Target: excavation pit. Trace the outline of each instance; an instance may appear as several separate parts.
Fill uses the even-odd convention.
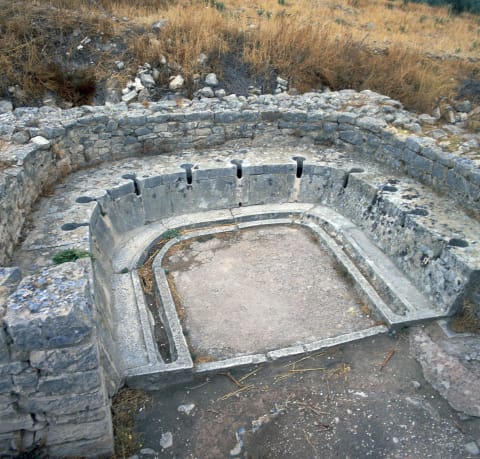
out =
[[[273,225],[213,234],[187,240],[172,246],[163,259],[162,267],[168,272],[170,288],[182,321],[182,326],[194,359],[225,359],[243,355],[270,351],[369,328],[375,325],[370,309],[357,294],[347,273],[324,249],[312,231],[299,225],[279,226]]]

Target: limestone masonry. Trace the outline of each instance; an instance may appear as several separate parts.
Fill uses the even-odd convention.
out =
[[[114,450],[109,400],[125,382],[142,386],[159,382],[152,369],[155,365],[169,374],[167,380],[215,368],[194,369],[187,350],[177,356],[176,367],[146,358],[158,350],[139,347],[151,327],[150,318],[141,309],[136,271],[159,236],[170,228],[201,228],[209,223],[241,225],[252,221],[273,219],[310,226],[328,242],[333,254],[348,270],[361,290],[390,328],[432,317],[450,316],[466,308],[480,317],[480,160],[478,135],[469,134],[457,126],[438,126],[426,115],[417,116],[403,110],[399,102],[369,91],[343,91],[292,96],[225,97],[221,99],[182,100],[130,105],[122,104],[61,110],[53,107],[5,109],[0,114],[0,267],[0,392],[0,454],[14,454],[42,444],[51,456],[108,456]],[[65,249],[85,250],[92,256],[54,266],[51,257]],[[130,298],[139,315],[127,310],[130,328],[122,329],[120,308],[126,307],[119,298]],[[181,331],[170,317],[172,343],[181,343]],[[127,359],[137,362],[145,355],[143,371],[134,372]],[[307,344],[300,351],[309,352],[316,348]],[[268,354],[261,359],[278,358]]]

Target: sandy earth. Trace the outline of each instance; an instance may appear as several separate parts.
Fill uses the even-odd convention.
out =
[[[368,328],[374,325],[374,321],[361,312],[362,303],[353,290],[349,281],[308,229],[299,227],[275,226],[225,233],[188,242],[180,249],[174,247],[173,253],[165,258],[165,266],[173,277],[175,286],[186,314],[184,326],[191,344],[198,354],[224,358],[240,354],[261,352]]]

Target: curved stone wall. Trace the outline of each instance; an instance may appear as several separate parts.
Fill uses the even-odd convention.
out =
[[[29,264],[23,280],[17,268],[0,268],[0,315],[4,324],[0,331],[0,451],[20,451],[42,443],[52,456],[79,455],[85,456],[108,455],[112,448],[109,399],[122,384],[125,376],[118,351],[113,284],[120,274],[119,249],[145,232],[150,235],[135,249],[145,250],[160,231],[155,222],[166,228],[188,226],[188,215],[197,212],[245,208],[267,204],[306,203],[337,211],[349,223],[335,227],[313,210],[301,216],[327,228],[346,254],[371,280],[376,278],[373,268],[359,254],[358,246],[373,244],[393,261],[392,269],[399,269],[440,314],[453,314],[467,301],[479,307],[480,258],[478,245],[478,221],[466,214],[480,212],[480,172],[475,162],[444,151],[433,138],[412,134],[420,129],[417,117],[402,110],[398,102],[370,92],[344,91],[337,93],[303,95],[298,97],[266,96],[250,99],[232,96],[217,101],[167,102],[128,106],[83,107],[65,111],[50,109],[20,109],[2,116],[4,144],[0,153],[0,265],[9,265],[18,241],[27,238],[15,257],[20,259],[24,250],[77,248],[89,251],[94,257],[53,267],[41,258]],[[50,241],[43,247],[25,223],[37,198],[74,171],[125,158],[153,156],[123,167],[97,183],[93,168],[88,181],[63,197],[63,209],[52,199],[44,221],[38,224]],[[435,192],[445,193],[449,198],[439,198]],[[30,139],[28,144],[12,144]]]

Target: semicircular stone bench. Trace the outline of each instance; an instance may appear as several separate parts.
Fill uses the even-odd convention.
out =
[[[422,321],[452,316],[467,306],[478,315],[480,311],[480,222],[480,173],[476,159],[459,158],[441,148],[432,137],[408,133],[419,129],[418,119],[392,100],[370,92],[344,91],[337,93],[251,98],[228,97],[222,100],[125,106],[85,107],[64,111],[49,108],[21,109],[2,115],[4,146],[1,157],[0,216],[0,308],[0,452],[11,453],[42,444],[52,456],[99,456],[111,454],[113,444],[109,401],[122,385],[152,388],[235,366],[248,365],[312,351]],[[287,225],[307,228],[350,277],[354,287],[382,323],[369,328],[250,355],[241,355],[225,360],[201,364],[192,361],[161,262],[169,247],[191,238],[267,225]],[[157,319],[147,305],[138,271],[149,259],[159,307]],[[154,329],[158,320],[165,326],[170,358],[165,361],[155,344]],[[69,249],[79,260],[55,266],[51,258]],[[32,139],[28,144],[14,144],[21,132]]]

